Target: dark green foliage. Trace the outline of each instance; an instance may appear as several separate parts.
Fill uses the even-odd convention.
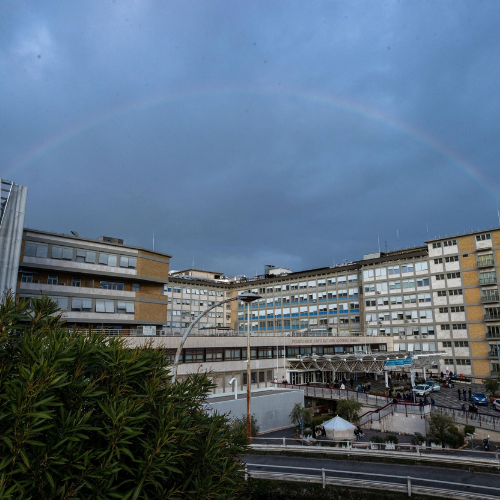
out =
[[[356,422],[359,418],[359,413],[363,405],[354,399],[352,397],[351,399],[341,400],[337,401],[336,414],[342,418],[350,422]]]
[[[186,499],[236,499],[243,480],[237,458],[244,449],[235,442],[245,442],[224,416],[209,416],[203,409],[207,392],[213,387],[205,375],[196,375],[187,381],[171,385],[167,361],[161,350],[148,347],[128,349],[122,339],[68,331],[63,329],[56,305],[48,299],[34,300],[30,312],[27,304],[16,305],[9,295],[0,306],[0,498],[9,500],[68,499]]]
[[[429,424],[430,434],[434,442],[439,443],[443,445],[448,444],[455,447],[459,445],[458,430],[454,424],[455,424],[453,417],[444,413],[442,414],[436,411],[432,411]],[[462,443],[463,445],[463,438]]]
[[[399,444],[398,443],[399,441],[397,436],[393,434],[389,434],[385,437],[385,441],[389,443]]]
[[[384,443],[384,439],[380,436],[376,435],[373,435],[370,440],[370,442],[375,443]]]
[[[232,419],[231,424],[237,432],[246,436],[246,432],[247,418],[245,413],[240,417],[236,417]],[[257,421],[254,415],[252,413],[251,418],[251,436],[255,438],[258,434],[260,429],[258,425],[257,426]]]
[[[492,378],[488,378],[484,380],[484,384],[486,392],[490,394],[492,397],[496,397],[500,388],[500,380],[498,379]]]
[[[470,434],[472,435],[475,431],[475,427],[470,425],[465,425],[464,428],[464,434]]]

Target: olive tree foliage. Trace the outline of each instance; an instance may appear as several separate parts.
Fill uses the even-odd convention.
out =
[[[442,444],[449,444],[453,446],[457,446],[457,435],[458,431],[456,427],[454,418],[450,415],[436,411],[432,411],[430,417],[429,424],[430,436],[436,441]]]
[[[498,379],[492,378],[488,378],[484,380],[484,385],[486,392],[490,394],[492,398],[493,397],[497,397],[500,387],[500,380]]]
[[[56,304],[46,298],[18,304],[8,294],[0,305],[0,498],[9,500],[68,499],[222,499],[238,498],[242,483],[241,465],[238,458],[243,451],[244,435],[232,427],[225,416],[208,414],[204,409],[206,396],[212,385],[205,375],[194,375],[188,380],[171,385],[167,361],[163,352],[148,345],[135,349],[126,348],[123,339],[67,330],[63,326]]]
[[[300,403],[296,403],[293,408],[291,414],[289,415],[291,422],[297,426],[299,426],[302,420],[305,429],[314,425],[314,412],[312,408],[304,408]]]
[[[354,399],[352,397],[351,399],[341,400],[337,401],[336,411],[337,415],[346,420],[350,422],[356,422],[359,418],[359,413],[363,405]]]

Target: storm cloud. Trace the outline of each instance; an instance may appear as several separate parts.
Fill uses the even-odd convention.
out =
[[[423,240],[497,225],[500,190],[500,96],[500,9],[497,1],[237,1],[8,1],[0,3],[0,176],[29,187],[26,227],[95,238],[102,235],[124,238],[128,244],[151,248],[154,234],[156,250],[172,254],[171,269],[204,268],[232,275],[261,273],[265,264],[288,267],[296,271],[362,258],[362,254],[422,244]]]

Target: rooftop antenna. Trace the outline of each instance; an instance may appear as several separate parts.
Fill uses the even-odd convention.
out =
[[[497,212],[499,223],[499,227],[500,225],[500,213],[499,208],[497,203]]]
[[[153,252],[155,248],[155,239],[154,228],[153,230]]]
[[[428,228],[428,224],[426,221],[426,229],[427,235],[429,232]]]
[[[379,232],[378,234],[378,238],[377,236],[378,242],[378,252],[380,255],[380,243]]]
[[[193,253],[192,268],[193,270],[195,266],[194,254]]]

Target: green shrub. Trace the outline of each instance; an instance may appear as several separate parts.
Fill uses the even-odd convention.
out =
[[[423,435],[417,432],[416,432],[412,438],[412,439],[411,443],[414,445],[422,445],[425,441],[425,439]]]
[[[370,442],[375,443],[383,443],[385,442],[383,438],[377,435],[374,435],[370,440]]]
[[[388,434],[385,438],[385,442],[390,443],[398,444],[399,441],[397,436],[393,434]]]
[[[470,434],[472,435],[475,431],[475,427],[470,425],[465,425],[464,429],[464,433],[465,435]]]
[[[0,305],[0,452],[2,460],[0,476],[0,498],[7,500],[28,499],[38,500],[139,498],[143,499],[194,498],[196,492],[203,492],[203,498],[236,499],[243,480],[239,456],[244,450],[245,436],[233,428],[224,415],[210,415],[205,409],[207,395],[214,386],[205,375],[198,374],[172,385],[167,358],[162,350],[147,344],[137,348],[128,348],[123,338],[67,330],[63,326],[56,304],[47,298],[35,299],[31,303],[16,304],[10,295]]]

